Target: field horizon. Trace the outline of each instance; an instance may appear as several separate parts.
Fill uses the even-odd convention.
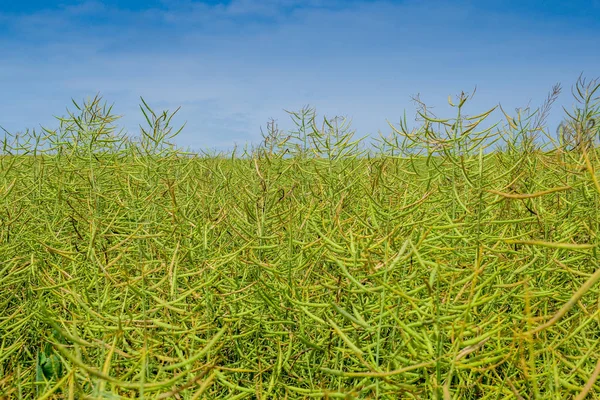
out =
[[[60,120],[60,129],[4,136],[0,166],[0,294],[0,383],[0,397],[22,399],[102,398],[253,399],[288,398],[399,399],[598,398],[600,367],[600,268],[598,264],[600,209],[598,118],[600,111],[599,82],[579,79],[574,90],[580,106],[568,114],[559,132],[549,132],[544,123],[560,87],[555,87],[540,109],[506,113],[503,122],[485,125],[491,110],[475,117],[463,114],[468,95],[450,102],[457,114],[444,120],[421,110],[419,127],[409,131],[405,120],[373,141],[374,153],[365,149],[346,119],[318,119],[312,107],[290,113],[298,129],[282,133],[271,120],[260,144],[235,152],[216,154],[187,154],[172,142],[181,129],[172,127],[173,112],[155,112],[141,100],[145,124],[136,140],[118,130],[116,117],[99,96],[76,106],[77,111]]]

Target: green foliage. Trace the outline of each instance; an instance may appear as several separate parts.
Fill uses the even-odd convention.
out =
[[[567,119],[563,120],[557,129],[557,133],[562,147],[571,150],[591,149],[600,135],[600,83],[597,79],[587,82],[581,76],[573,89],[573,94],[579,105],[571,112],[566,111],[567,115]]]
[[[600,272],[597,256],[600,194],[598,150],[591,145],[574,151],[556,146],[543,150],[537,136],[546,133],[543,121],[560,88],[556,86],[541,110],[504,114],[505,124],[486,123],[494,109],[470,117],[466,112],[471,96],[462,93],[452,104],[457,115],[440,119],[423,106],[418,114],[422,125],[410,130],[406,118],[378,141],[378,152],[367,151],[344,118],[319,118],[312,107],[290,114],[298,129],[285,134],[271,121],[261,145],[239,156],[190,156],[179,151],[171,141],[180,130],[171,128],[174,112],[155,113],[144,100],[141,106],[146,123],[137,141],[116,130],[116,118],[98,96],[79,106],[53,130],[5,136],[0,159],[0,294],[0,372],[0,398],[150,398],[154,399],[285,398],[564,398],[600,392],[598,377]],[[594,95],[585,95],[580,117],[594,115]]]

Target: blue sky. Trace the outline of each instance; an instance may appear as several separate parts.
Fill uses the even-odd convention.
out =
[[[453,116],[446,98],[477,87],[477,93],[466,112],[475,115],[500,103],[507,112],[526,105],[540,106],[555,83],[563,83],[563,91],[548,121],[552,127],[564,116],[560,106],[572,107],[573,100],[569,89],[581,73],[588,78],[600,77],[600,0],[574,1],[471,1],[249,0],[213,1],[180,0],[86,1],[73,0],[12,2],[0,0],[0,125],[12,132],[41,126],[56,127],[55,115],[64,115],[72,99],[81,100],[99,92],[123,118],[120,123],[135,136],[143,119],[138,107],[140,95],[156,110],[182,108],[176,122],[188,124],[176,141],[181,147],[227,149],[234,144],[257,143],[268,119],[274,117],[284,130],[293,127],[284,109],[297,110],[310,103],[321,114],[350,116],[359,135],[391,132],[386,121],[397,122],[406,110],[410,122],[416,109],[410,97],[416,94],[440,116]],[[498,122],[502,115],[495,113],[491,117]]]

